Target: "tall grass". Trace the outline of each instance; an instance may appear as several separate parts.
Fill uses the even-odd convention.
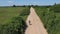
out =
[[[55,5],[57,6],[52,6],[48,8],[46,7],[34,7],[36,11],[36,12],[41,19],[44,25],[44,26],[49,34],[60,34],[60,7],[59,9],[60,5]]]

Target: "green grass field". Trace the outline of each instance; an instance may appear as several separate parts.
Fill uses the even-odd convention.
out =
[[[10,22],[12,18],[17,16],[20,15],[21,12],[29,9],[27,8],[29,7],[1,7],[0,10],[0,24],[4,24],[9,23],[9,20]]]

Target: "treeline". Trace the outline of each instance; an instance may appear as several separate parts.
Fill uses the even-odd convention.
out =
[[[33,5],[24,5],[20,6],[16,5],[18,6],[14,5],[11,7],[48,7],[46,8],[51,7],[51,5],[45,6]]]

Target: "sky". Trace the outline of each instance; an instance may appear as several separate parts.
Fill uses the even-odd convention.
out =
[[[60,0],[0,0],[0,6],[7,6],[18,5],[53,5],[55,3],[59,4],[60,2]]]

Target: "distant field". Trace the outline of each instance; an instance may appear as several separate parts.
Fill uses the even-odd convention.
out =
[[[9,23],[9,20],[10,22],[12,18],[17,16],[21,14],[22,11],[28,10],[28,7],[0,7],[0,24],[4,24]]]
[[[60,5],[54,5],[56,6],[46,7],[47,6],[43,7],[45,6],[41,7],[34,7],[36,11],[36,12],[41,19],[43,23],[49,34],[60,34]]]

